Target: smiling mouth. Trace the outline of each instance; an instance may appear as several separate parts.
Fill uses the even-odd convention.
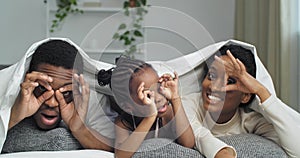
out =
[[[207,97],[209,100],[210,104],[216,104],[223,101],[223,98],[220,97],[216,95],[209,93],[207,93]]]

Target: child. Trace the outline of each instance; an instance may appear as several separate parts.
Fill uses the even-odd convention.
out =
[[[145,139],[154,138],[164,138],[175,139],[178,144],[190,148],[194,148],[194,137],[193,133],[183,109],[178,91],[178,77],[177,73],[174,73],[175,77],[173,78],[170,74],[166,74],[160,77],[158,75],[151,65],[139,60],[133,60],[122,57],[117,60],[117,67],[112,72],[111,81],[110,85],[116,102],[122,111],[119,116],[115,121],[116,138],[115,141],[115,153],[116,157],[131,157],[138,149]]]
[[[196,144],[198,149],[207,157],[234,157],[236,154],[234,150],[230,150],[231,148],[222,142],[213,138],[221,136],[245,133],[251,133],[262,136],[275,142],[281,146],[290,157],[300,157],[297,155],[296,142],[292,141],[288,137],[298,136],[292,131],[281,129],[285,125],[283,116],[290,116],[295,118],[299,118],[299,114],[294,111],[283,109],[286,105],[268,91],[268,89],[255,79],[256,75],[256,65],[253,53],[249,50],[237,45],[224,46],[219,50],[220,54],[217,53],[214,57],[209,59],[206,74],[202,82],[202,93],[191,94],[182,99],[188,115],[197,117],[194,120],[190,119],[194,131],[196,142],[205,142],[210,141],[212,145],[204,147]],[[263,115],[249,108],[249,104],[259,104],[260,108],[264,109]],[[195,131],[200,128],[202,129],[202,133]],[[260,100],[253,101],[257,95]],[[202,128],[203,125],[207,128]],[[293,124],[293,122],[288,123]]]

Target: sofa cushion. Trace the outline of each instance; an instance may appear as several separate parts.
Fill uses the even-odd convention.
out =
[[[148,139],[143,142],[141,146],[135,154],[134,154],[132,158],[146,158],[144,157],[153,158],[170,158],[174,157],[187,158],[206,158],[203,156],[196,150],[184,147],[176,143],[171,140],[162,138],[154,138],[152,139]]]
[[[238,158],[286,158],[287,156],[283,149],[278,145],[272,141],[257,135],[253,134],[239,134],[237,135],[225,136],[219,137],[219,139],[232,146],[236,149],[237,155]]]

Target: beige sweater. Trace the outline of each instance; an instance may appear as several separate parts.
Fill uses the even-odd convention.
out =
[[[229,146],[217,138],[215,137],[237,134],[247,133],[251,133],[262,136],[275,142],[282,146],[290,157],[299,156],[297,152],[296,146],[297,142],[293,141],[281,141],[286,139],[287,136],[292,136],[293,135],[299,139],[299,137],[295,132],[291,132],[288,128],[293,126],[289,126],[286,130],[282,127],[286,124],[281,123],[285,120],[284,115],[289,115],[290,109],[286,110],[285,107],[288,107],[273,95],[263,103],[255,107],[257,111],[261,111],[259,113],[248,108],[239,108],[236,112],[234,116],[229,122],[222,124],[218,124],[214,122],[209,113],[204,110],[202,104],[202,100],[201,93],[193,93],[182,97],[183,105],[193,129],[195,135],[196,143],[196,148],[208,158],[213,158],[219,150],[225,147],[229,147],[233,149],[233,153],[235,150],[230,146]],[[299,113],[295,112],[291,119],[297,118],[299,120]],[[285,108],[285,110],[277,111],[281,108],[271,108],[276,106]],[[258,100],[256,100],[256,104],[258,104]],[[279,114],[283,112],[283,115]]]

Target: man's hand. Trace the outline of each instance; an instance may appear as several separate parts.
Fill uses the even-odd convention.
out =
[[[85,127],[85,120],[89,102],[90,93],[89,84],[85,82],[82,73],[79,77],[76,73],[73,77],[74,79],[73,84],[71,84],[65,87],[60,88],[60,89],[55,91],[55,95],[59,103],[60,107],[61,116],[63,120],[72,132],[77,131]],[[70,93],[68,92],[73,92],[73,96],[74,100],[69,102],[65,99],[64,95],[68,95],[65,93]]]
[[[54,92],[49,84],[49,83],[53,81],[53,79],[47,75],[43,73],[32,71],[34,72],[28,73],[26,74],[24,82],[20,85],[21,89],[19,94],[12,108],[12,110],[9,125],[9,129],[18,123],[25,118],[31,116],[37,111],[44,101],[48,99],[54,95]],[[38,91],[40,92],[38,96],[34,95],[34,91]]]

